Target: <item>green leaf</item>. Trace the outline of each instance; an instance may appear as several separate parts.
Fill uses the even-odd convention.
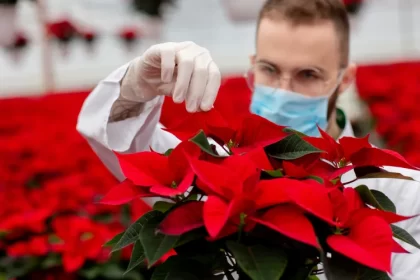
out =
[[[356,186],[356,190],[359,194],[362,200],[367,204],[378,209],[391,212],[396,213],[396,208],[394,204],[386,195],[379,191],[374,190],[370,190],[366,185],[361,185],[357,187]]]
[[[54,267],[60,266],[61,264],[61,257],[58,255],[54,254],[50,254],[42,261],[41,266],[44,269],[50,269]]]
[[[188,201],[197,201],[198,199],[198,194],[196,193],[189,195],[187,199],[185,200]]]
[[[153,210],[145,214],[141,217],[126,230],[119,241],[118,242],[114,247],[112,251],[113,252],[120,250],[132,244],[138,240],[141,231],[144,226],[148,221],[153,219],[163,214],[158,211]]]
[[[127,269],[124,274],[124,275],[131,271],[138,266],[144,262],[145,258],[144,251],[141,242],[138,240],[137,240],[133,248],[129,264]]]
[[[391,280],[391,279],[386,272],[380,271],[365,267],[359,269],[359,275],[357,279],[358,280]]]
[[[83,277],[90,280],[92,279],[96,279],[101,275],[102,271],[103,268],[100,266],[94,266],[83,270],[79,271],[79,274]]]
[[[396,213],[396,207],[392,201],[383,193],[377,190],[370,190],[372,194],[380,206],[381,206],[383,210],[388,211],[395,213]]]
[[[210,143],[208,141],[207,137],[202,129],[200,131],[197,135],[190,139],[190,141],[199,146],[201,150],[215,157],[223,157],[225,156],[221,156],[215,153],[211,147]]]
[[[324,184],[324,180],[320,177],[312,175],[310,175],[309,178],[314,180],[322,184]]]
[[[115,236],[110,240],[103,245],[105,247],[111,247],[117,244],[120,240],[124,234],[124,232],[122,232],[120,233]]]
[[[287,127],[283,129],[283,132],[291,134],[295,134],[300,137],[304,137],[308,136],[300,132],[289,127]]]
[[[390,279],[386,272],[375,270],[362,265],[339,254],[334,252],[331,258],[324,257],[326,255],[321,255],[324,270],[328,280],[390,280]]]
[[[185,260],[178,256],[172,256],[164,263],[156,267],[155,271],[152,275],[151,280],[198,280],[202,279],[206,276],[204,275],[205,271],[200,272],[201,266],[193,260]]]
[[[232,241],[228,241],[227,244],[228,249],[230,250],[241,269],[253,280],[273,280],[280,279],[286,269],[288,261],[286,254],[278,248],[269,248],[259,244],[251,247],[247,247],[238,243]]]
[[[263,172],[269,175],[274,178],[280,178],[284,176],[281,169],[276,169],[278,170],[264,170]]]
[[[158,227],[164,216],[161,212],[156,212],[160,214],[158,214],[153,217],[149,219],[144,223],[139,235],[139,238],[144,250],[145,255],[148,261],[148,266],[149,268],[155,264],[162,256],[175,246],[180,236],[175,236],[165,235],[161,233],[158,233]]]
[[[122,279],[121,278],[115,279],[118,280],[146,280],[146,279],[142,274],[137,271],[132,271],[124,275]]]
[[[172,152],[174,149],[170,148],[172,149],[168,149],[164,154],[164,156],[169,156]]]
[[[180,236],[179,239],[176,244],[176,247],[178,247],[188,243],[205,237],[207,232],[206,231],[205,229],[199,228],[200,229],[193,230],[185,233]]]
[[[104,277],[106,279],[123,279],[124,270],[117,264],[113,263],[108,263],[101,269],[101,273],[100,275]]]
[[[270,156],[277,159],[284,160],[292,160],[297,159],[309,154],[317,153],[321,153],[323,152],[309,143],[305,141],[296,134],[290,134],[278,142],[274,144],[267,147],[267,151]]]
[[[405,230],[395,225],[391,225],[392,233],[393,231],[393,236],[398,239],[419,249],[420,249],[420,244]]]
[[[412,178],[407,176],[402,175],[401,173],[389,172],[378,172],[374,173],[370,173],[360,177],[357,178],[362,179],[378,179],[382,178],[393,179],[398,179],[405,180],[416,181]]]
[[[158,212],[164,213],[171,209],[175,204],[173,203],[168,202],[164,201],[157,201],[153,206],[153,210],[160,211]]]

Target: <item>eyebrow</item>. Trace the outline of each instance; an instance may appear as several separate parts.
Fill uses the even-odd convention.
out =
[[[277,70],[275,71],[280,71],[280,67],[279,67],[274,63],[264,59],[258,59],[257,62],[267,64],[275,69]],[[324,69],[320,67],[316,66],[307,66],[307,69],[313,69],[318,71],[323,74],[326,74],[327,71]],[[301,67],[303,68],[298,68],[301,69],[306,69],[306,67]]]

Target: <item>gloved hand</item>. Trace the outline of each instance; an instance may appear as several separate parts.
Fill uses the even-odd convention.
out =
[[[187,111],[194,112],[201,110],[206,111],[211,109],[216,98],[221,82],[221,75],[219,70],[215,63],[212,59],[208,50],[199,46],[192,42],[173,43],[171,42],[152,46],[140,57],[133,62],[122,82],[121,91],[121,96],[126,99],[138,102],[147,102],[159,95],[171,95],[175,103],[181,103],[185,101],[186,105]]]

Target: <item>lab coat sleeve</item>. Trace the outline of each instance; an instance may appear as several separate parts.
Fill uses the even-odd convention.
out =
[[[78,118],[77,126],[77,130],[85,137],[92,148],[101,160],[120,182],[126,178],[121,171],[118,161],[113,151],[121,153],[134,153],[152,149],[159,152],[165,152],[167,149],[175,147],[179,142],[177,138],[162,129],[162,125],[159,122],[160,114],[163,101],[163,97],[157,97],[150,101],[145,103],[140,115],[120,121],[111,123],[108,121],[112,106],[119,96],[120,92],[120,84],[129,66],[129,63],[116,70],[98,84],[96,88],[92,91],[85,101]]]
[[[357,181],[357,185],[366,184],[370,189],[374,189],[384,193],[394,202],[398,214],[406,216],[420,215],[420,172],[417,171],[399,168],[393,168],[387,167],[386,169],[391,172],[397,172],[412,178],[416,181],[389,179],[379,179],[361,180]],[[394,280],[409,280],[420,279],[420,250],[413,247],[402,242],[399,242],[402,246],[408,250],[412,254],[394,254],[392,258],[392,273],[391,278]],[[416,241],[420,243],[420,217],[414,217],[414,218],[395,224],[410,233]]]

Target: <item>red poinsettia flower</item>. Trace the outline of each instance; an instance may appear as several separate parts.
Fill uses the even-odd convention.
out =
[[[338,177],[357,167],[365,167],[370,166],[379,167],[386,166],[399,167],[411,169],[418,169],[406,161],[401,155],[396,152],[384,149],[379,149],[373,146],[369,143],[368,136],[361,138],[343,137],[336,141],[329,135],[326,132],[319,128],[321,134],[321,138],[311,137],[305,137],[304,139],[319,149],[325,152],[320,154],[321,158],[331,163],[331,168],[324,169],[323,172],[317,174],[324,175],[326,179],[330,180]],[[306,166],[303,166],[305,170],[322,166],[326,167],[325,162],[321,163],[321,161],[314,161],[310,167]]]
[[[190,203],[175,210],[167,215],[161,226],[161,230],[165,233],[180,234],[197,227],[205,226],[211,238],[216,239],[237,232],[239,226],[244,226],[244,230],[251,230],[256,223],[260,223],[276,230],[285,235],[316,247],[318,246],[315,234],[310,222],[303,214],[307,211],[332,223],[332,210],[326,190],[322,185],[303,182],[283,178],[270,180],[259,180],[260,172],[249,157],[236,155],[227,158],[220,164],[211,163],[196,159],[192,161],[191,165],[195,173],[207,186],[202,190],[209,194],[205,202]],[[257,211],[274,205],[278,205],[261,216]],[[306,229],[302,232],[296,233],[296,228]],[[187,211],[196,213],[187,215]],[[290,204],[295,202],[298,206]],[[186,206],[189,209],[181,209]],[[202,213],[202,217],[197,213]]]
[[[119,204],[127,202],[137,197],[156,196],[171,197],[184,194],[192,184],[194,178],[194,174],[187,159],[187,155],[198,157],[201,152],[198,146],[190,142],[186,141],[181,143],[171,152],[169,156],[160,154],[155,152],[142,152],[135,154],[130,154],[126,155],[118,154],[117,155],[122,171],[129,181],[126,181],[115,187],[111,191],[105,198],[105,202],[109,204],[114,203]]]
[[[227,146],[230,150],[236,154],[243,153],[258,147],[265,147],[278,141],[288,135],[282,130],[286,127],[279,126],[257,115],[253,114],[243,115],[241,121],[236,120],[232,122],[223,118],[221,114],[215,108],[208,112],[201,112],[193,114],[189,116],[175,126],[165,129],[182,140],[190,139],[198,130],[203,129],[206,135],[212,138],[222,146]]]
[[[391,256],[391,252],[407,252],[400,245],[393,240],[392,235],[392,231],[389,224],[412,218],[398,215],[394,213],[368,208],[365,206],[356,190],[352,188],[344,188],[343,192],[336,190],[330,192],[331,203],[334,205],[334,216],[337,226],[337,233],[328,237],[327,242],[332,249],[366,266],[376,269],[390,272]]]
[[[369,143],[368,136],[361,138],[343,137],[338,140],[338,142],[322,129],[318,127],[321,137],[304,137],[304,139],[325,153],[320,154],[322,158],[332,163],[336,167],[341,167],[346,165],[352,155],[357,152],[364,148],[369,148],[373,146]]]
[[[194,171],[206,186],[202,190],[209,195],[205,202],[189,203],[182,207],[180,207],[169,214],[162,224],[162,232],[185,232],[193,228],[205,225],[209,233],[212,238],[220,237],[222,231],[226,231],[226,228],[231,228],[225,234],[237,231],[237,227],[240,223],[239,215],[252,215],[256,210],[287,201],[287,197],[280,187],[278,189],[275,181],[259,181],[259,171],[250,159],[243,156],[233,156],[227,158],[220,164],[216,164],[196,159],[191,160],[191,165]],[[195,214],[186,215],[180,215],[186,212],[195,212]],[[196,213],[204,213],[201,216]]]
[[[392,231],[388,223],[379,217],[366,215],[360,219],[349,224],[349,234],[333,235],[327,238],[327,242],[332,249],[364,265],[378,270],[391,272],[391,255],[393,247]]]
[[[256,148],[265,147],[279,141],[288,135],[284,131],[285,127],[279,126],[264,118],[254,114],[249,114],[243,118],[239,125],[235,128],[232,123],[230,127],[224,128],[224,131],[218,131],[215,127],[215,134],[223,140],[228,146],[233,153],[238,154],[244,153]]]
[[[60,217],[55,219],[52,224],[55,232],[62,242],[54,245],[55,251],[60,252],[62,255],[64,269],[68,272],[72,272],[75,271],[81,267],[87,259],[96,259],[100,256],[103,249],[102,246],[107,240],[110,237],[106,225],[102,225],[96,224],[88,219],[83,217],[72,216],[70,217]]]

